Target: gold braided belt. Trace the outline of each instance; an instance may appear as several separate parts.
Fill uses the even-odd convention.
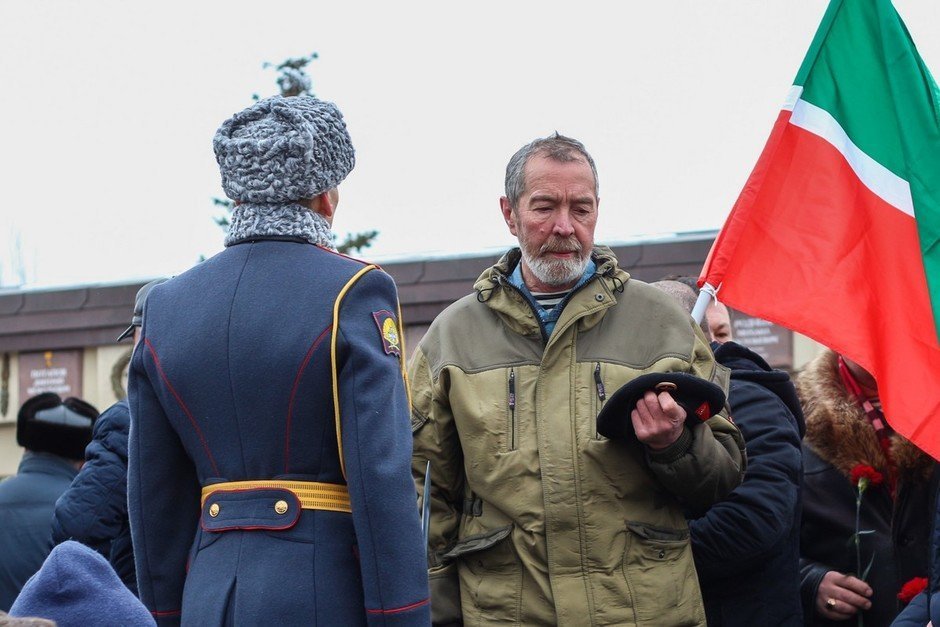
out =
[[[201,505],[204,506],[208,497],[214,493],[222,491],[235,491],[276,489],[287,490],[293,493],[298,499],[302,509],[322,510],[351,513],[351,504],[347,485],[317,482],[281,480],[250,480],[218,483],[203,487],[201,494]]]

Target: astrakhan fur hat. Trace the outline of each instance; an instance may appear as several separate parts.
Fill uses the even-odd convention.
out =
[[[275,97],[260,101],[225,121],[214,136],[213,147],[221,172],[223,189],[229,198],[238,202],[262,205],[280,205],[314,197],[335,187],[350,173],[355,163],[354,150],[341,113],[335,105],[310,96]]]

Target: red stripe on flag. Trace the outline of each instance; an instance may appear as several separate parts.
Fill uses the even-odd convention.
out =
[[[789,112],[783,112],[753,173],[710,254],[701,278],[720,288],[721,300],[747,313],[770,320],[811,337],[860,363],[876,376],[886,417],[893,427],[935,457],[940,459],[940,357],[915,220],[882,200],[862,184],[838,150],[818,136],[788,124]]]

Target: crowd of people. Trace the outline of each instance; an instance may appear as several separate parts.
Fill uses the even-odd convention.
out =
[[[342,182],[356,164],[352,142],[336,105],[307,96],[264,99],[223,122],[213,141],[225,193],[236,203],[224,251],[178,276],[141,287],[126,337],[134,337],[127,398],[102,412],[77,399],[45,394],[27,400],[18,413],[17,440],[26,450],[17,475],[0,483],[0,611],[0,625],[461,625],[848,625],[924,625],[940,616],[939,574],[928,580],[932,555],[940,559],[937,463],[891,429],[881,411],[876,380],[848,357],[825,350],[795,380],[733,339],[728,309],[713,302],[700,325],[689,315],[699,295],[696,280],[672,275],[650,285],[632,278],[610,249],[593,241],[599,213],[598,177],[593,158],[578,140],[556,134],[523,145],[508,162],[500,215],[519,244],[482,273],[468,294],[439,315],[408,359],[395,283],[380,267],[336,253],[331,228]]]

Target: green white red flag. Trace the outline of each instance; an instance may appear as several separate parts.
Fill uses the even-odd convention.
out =
[[[890,0],[832,0],[767,143],[707,259],[699,281],[719,288],[720,299],[733,307],[808,335],[860,364],[875,376],[886,419],[897,431],[940,460],[940,244],[940,92]]]

